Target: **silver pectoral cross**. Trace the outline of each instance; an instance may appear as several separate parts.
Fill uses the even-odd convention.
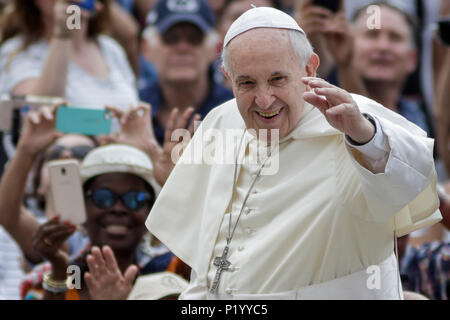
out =
[[[224,249],[221,257],[215,257],[213,264],[217,267],[216,275],[215,276],[214,280],[210,289],[210,294],[215,294],[217,290],[222,272],[224,271],[228,271],[231,264],[227,259],[227,255],[229,250],[229,248],[227,244]]]

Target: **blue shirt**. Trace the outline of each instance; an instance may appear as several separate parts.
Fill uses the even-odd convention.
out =
[[[151,104],[152,108],[152,118],[155,137],[162,146],[164,139],[164,128],[159,122],[156,117],[161,107],[163,101],[162,92],[156,77],[152,81],[148,81],[145,86],[141,88],[139,93],[141,100]],[[210,89],[205,99],[196,109],[196,113],[200,114],[202,119],[208,114],[211,109],[233,98],[233,94],[231,90],[213,80],[213,72],[211,67],[209,74]]]
[[[421,108],[418,102],[401,97],[397,104],[397,108],[398,113],[411,122],[415,124],[421,128],[426,132],[428,136],[431,136],[431,131],[428,125],[425,113]]]

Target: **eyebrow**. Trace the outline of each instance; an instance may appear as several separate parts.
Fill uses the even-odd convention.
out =
[[[243,76],[239,76],[235,79],[236,83],[238,81],[247,80],[251,80],[253,79],[249,76],[241,75]],[[270,75],[270,77],[279,76],[285,76],[287,75],[283,72],[278,71],[274,72]]]
[[[249,76],[238,76],[235,80],[236,82],[244,80],[249,80],[252,78]]]
[[[287,75],[283,72],[278,71],[273,73],[272,72],[271,77],[278,76],[285,76]]]

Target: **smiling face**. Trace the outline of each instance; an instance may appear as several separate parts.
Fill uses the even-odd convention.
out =
[[[92,198],[88,197],[86,200],[87,218],[87,227],[91,243],[98,246],[108,245],[116,252],[125,250],[135,250],[146,231],[145,222],[152,204],[145,205],[140,209],[133,211],[124,206],[121,200],[117,200],[113,206],[107,209],[98,208],[93,202]],[[149,191],[146,182],[142,179],[134,175],[126,173],[108,173],[96,177],[89,183],[88,190],[103,189],[108,189],[117,194],[122,195],[130,191]]]
[[[380,81],[390,83],[402,83],[410,73],[412,73],[416,67],[417,55],[412,38],[412,31],[404,15],[398,11],[389,7],[381,6],[380,18],[381,28],[377,29],[368,29],[367,24],[368,15],[363,13],[356,19],[354,27],[355,33],[355,66],[364,79],[368,81]]]
[[[207,76],[208,69],[213,57],[213,48],[207,43],[205,34],[196,26],[190,23],[178,23],[165,32],[156,40],[149,44],[149,60],[153,62],[158,72],[158,77],[161,82],[176,85],[183,85],[197,82],[201,78]]]
[[[282,29],[264,28],[256,28],[243,33],[235,38],[228,44],[229,74],[225,74],[230,79],[239,110],[248,129],[254,129],[258,134],[261,129],[269,130],[267,137],[270,138],[270,129],[279,129],[279,135],[280,139],[288,135],[296,126],[302,113],[304,104],[303,95],[307,88],[301,81],[302,77],[309,76],[314,76],[318,65],[318,57],[314,54],[303,69],[292,47],[288,32]]]

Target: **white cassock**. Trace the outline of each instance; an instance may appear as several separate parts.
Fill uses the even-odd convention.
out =
[[[213,264],[214,258],[222,255],[228,231],[235,161],[227,164],[189,164],[193,154],[201,152],[199,145],[211,151],[211,147],[223,148],[218,142],[206,143],[205,133],[213,129],[224,134],[227,129],[240,129],[242,133],[245,126],[234,99],[212,110],[204,120],[169,177],[151,211],[146,224],[150,231],[192,268],[190,285],[180,298],[185,299],[402,299],[402,294],[394,251],[394,238],[435,223],[441,219],[433,158],[433,141],[419,128],[402,117],[365,97],[353,95],[361,111],[372,116],[377,122],[377,134],[371,142],[361,147],[351,147],[344,135],[329,125],[323,115],[314,107],[306,103],[298,126],[279,145],[279,166],[277,174],[260,176],[249,197],[231,242],[228,256],[231,266],[228,271],[223,271],[216,295],[208,292],[218,268]],[[256,138],[246,132],[240,157],[239,175],[233,198],[232,223],[233,227],[256,171],[261,166],[241,161],[252,154],[249,141]],[[239,149],[238,138],[232,148]]]

